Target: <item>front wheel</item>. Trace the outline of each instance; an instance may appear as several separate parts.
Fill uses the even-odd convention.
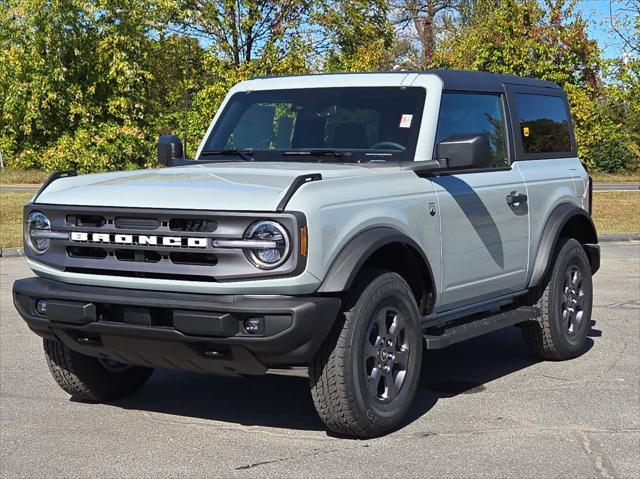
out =
[[[309,368],[312,395],[318,414],[328,428],[337,433],[357,437],[375,437],[389,432],[400,425],[409,409],[417,388],[422,358],[422,341],[419,312],[412,291],[404,279],[396,273],[377,271],[370,271],[361,275],[346,301],[341,317]]]

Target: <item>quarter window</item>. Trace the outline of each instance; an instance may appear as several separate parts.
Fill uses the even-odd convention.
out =
[[[450,136],[458,134],[487,134],[491,148],[491,167],[508,167],[505,122],[502,105],[501,95],[466,93],[443,93],[441,104],[439,121],[437,130],[436,141],[440,141]]]
[[[557,96],[517,93],[515,97],[520,133],[524,152],[528,154],[543,153],[564,153],[572,151],[569,129],[569,114],[564,99]]]

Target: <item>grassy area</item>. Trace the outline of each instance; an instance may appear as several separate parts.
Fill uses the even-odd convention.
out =
[[[0,192],[0,248],[22,246],[22,211],[23,207],[30,199],[34,194],[31,192]]]
[[[599,233],[611,233],[640,232],[640,192],[632,191],[603,191],[594,193],[594,206],[593,210],[594,218]],[[22,207],[33,196],[33,192],[0,192],[0,248],[22,246]]]
[[[636,182],[640,182],[640,172],[629,172],[627,173],[614,174],[608,173],[594,173],[591,175],[594,182],[603,183],[615,183]]]
[[[38,170],[18,170],[5,168],[0,170],[0,184],[39,184],[45,181],[48,177],[50,173]]]
[[[593,193],[593,216],[599,233],[611,233],[640,232],[640,192],[636,191],[599,191]]]

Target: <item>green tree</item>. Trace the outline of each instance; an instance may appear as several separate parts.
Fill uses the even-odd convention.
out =
[[[389,2],[385,0],[340,0],[326,2],[315,15],[315,20],[322,29],[321,35],[324,39],[325,48],[323,54],[322,69],[328,72],[347,72],[370,71],[390,69],[394,66],[395,59],[391,52],[394,36],[393,25],[389,18]]]
[[[215,74],[206,68],[211,56],[202,46],[196,37],[171,33],[159,37],[152,45],[150,52],[151,58],[151,88],[152,94],[148,97],[149,109],[153,114],[148,115],[145,124],[150,136],[153,140],[160,134],[174,133],[185,139],[185,153],[192,156],[203,131],[193,131],[191,118],[193,110],[194,96],[218,80]]]
[[[308,63],[311,51],[309,33],[312,2],[307,0],[177,0],[170,1],[165,9],[167,20],[174,35],[173,42],[188,42],[192,45],[190,51],[182,51],[185,64],[181,72],[176,72],[184,101],[174,98],[170,105],[179,108],[179,113],[164,116],[164,130],[189,130],[189,144],[194,145],[201,138],[228,90],[235,84],[250,77],[273,74],[305,73],[310,71]],[[191,70],[190,79],[186,78],[185,70],[188,64]],[[185,105],[188,111],[184,115]]]
[[[92,66],[92,48],[94,32],[88,30],[87,26],[91,23],[92,12],[81,3],[72,0],[63,2],[27,1],[14,0],[3,3],[0,12],[0,62],[4,67],[0,71],[0,81],[2,108],[0,132],[5,153],[9,156],[18,150],[28,151],[46,146],[65,132],[76,127],[86,111],[85,107],[93,93],[87,89],[80,87],[80,83],[92,83],[95,79]]]
[[[74,0],[11,0],[3,4],[0,17],[2,49],[0,60],[5,67],[0,74],[3,107],[0,128],[2,146],[12,165],[50,169],[75,167],[82,171],[101,169],[114,169],[145,165],[150,157],[149,139],[145,127],[153,103],[149,101],[153,77],[150,51],[154,40],[151,34],[154,5],[145,1],[101,0],[96,1]],[[119,150],[114,153],[112,145],[119,145]]]
[[[631,140],[602,106],[607,89],[600,79],[603,65],[597,43],[589,38],[586,32],[586,23],[574,10],[574,2],[563,0],[548,0],[541,2],[534,0],[505,0],[499,3],[488,0],[478,0],[470,23],[441,43],[434,59],[435,65],[440,67],[479,70],[545,79],[558,83],[567,91],[574,120],[580,156],[589,168],[609,170],[627,166],[630,156],[613,168],[604,164],[604,152],[600,146],[606,144],[622,145],[621,151],[627,151]]]
[[[308,19],[313,1],[308,0],[182,0],[176,4],[173,20],[179,25],[184,33],[198,36],[209,43],[211,50],[220,60],[230,63],[236,67],[260,58],[264,53],[272,54],[274,50],[279,50],[283,57],[308,23]]]
[[[383,0],[328,0],[311,2],[307,0],[271,1],[244,0],[238,1],[188,0],[173,16],[183,35],[195,35],[207,48],[202,70],[208,78],[208,82],[195,92],[189,118],[189,130],[194,138],[202,136],[228,90],[238,82],[252,77],[264,75],[303,74],[319,71],[358,71],[390,68],[387,49],[394,35],[388,18],[387,2]]]
[[[231,85],[254,76],[327,72],[390,70],[397,64],[406,67],[435,66],[492,71],[549,79],[562,85],[568,92],[575,121],[581,156],[589,167],[611,170],[638,165],[640,137],[638,46],[637,0],[624,0],[630,7],[612,14],[612,27],[620,34],[629,55],[622,59],[603,62],[596,43],[587,37],[584,19],[573,12],[573,3],[566,0],[283,0],[3,0],[0,5],[0,144],[6,163],[12,166],[92,171],[139,167],[154,163],[154,147],[158,134],[172,132],[186,137],[191,155]]]
[[[228,91],[232,86],[241,81],[254,77],[269,75],[301,74],[310,72],[307,64],[308,52],[308,45],[301,41],[295,41],[288,53],[283,57],[274,45],[262,53],[260,58],[243,62],[237,67],[225,60],[220,59],[211,54],[206,55],[203,71],[211,80],[204,85],[194,93],[191,108],[188,115],[188,125],[191,141],[193,145],[202,137]]]
[[[626,133],[631,140],[628,146],[634,157],[632,166],[640,169],[640,0],[627,0],[615,3],[610,0],[610,21],[613,32],[618,35],[622,43],[623,57],[609,62],[609,73],[610,80],[607,85],[603,106],[622,131]]]

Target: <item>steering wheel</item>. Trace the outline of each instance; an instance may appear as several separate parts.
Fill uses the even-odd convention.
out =
[[[391,149],[399,151],[405,151],[406,149],[404,146],[398,143],[390,141],[381,141],[371,146],[370,149]]]

